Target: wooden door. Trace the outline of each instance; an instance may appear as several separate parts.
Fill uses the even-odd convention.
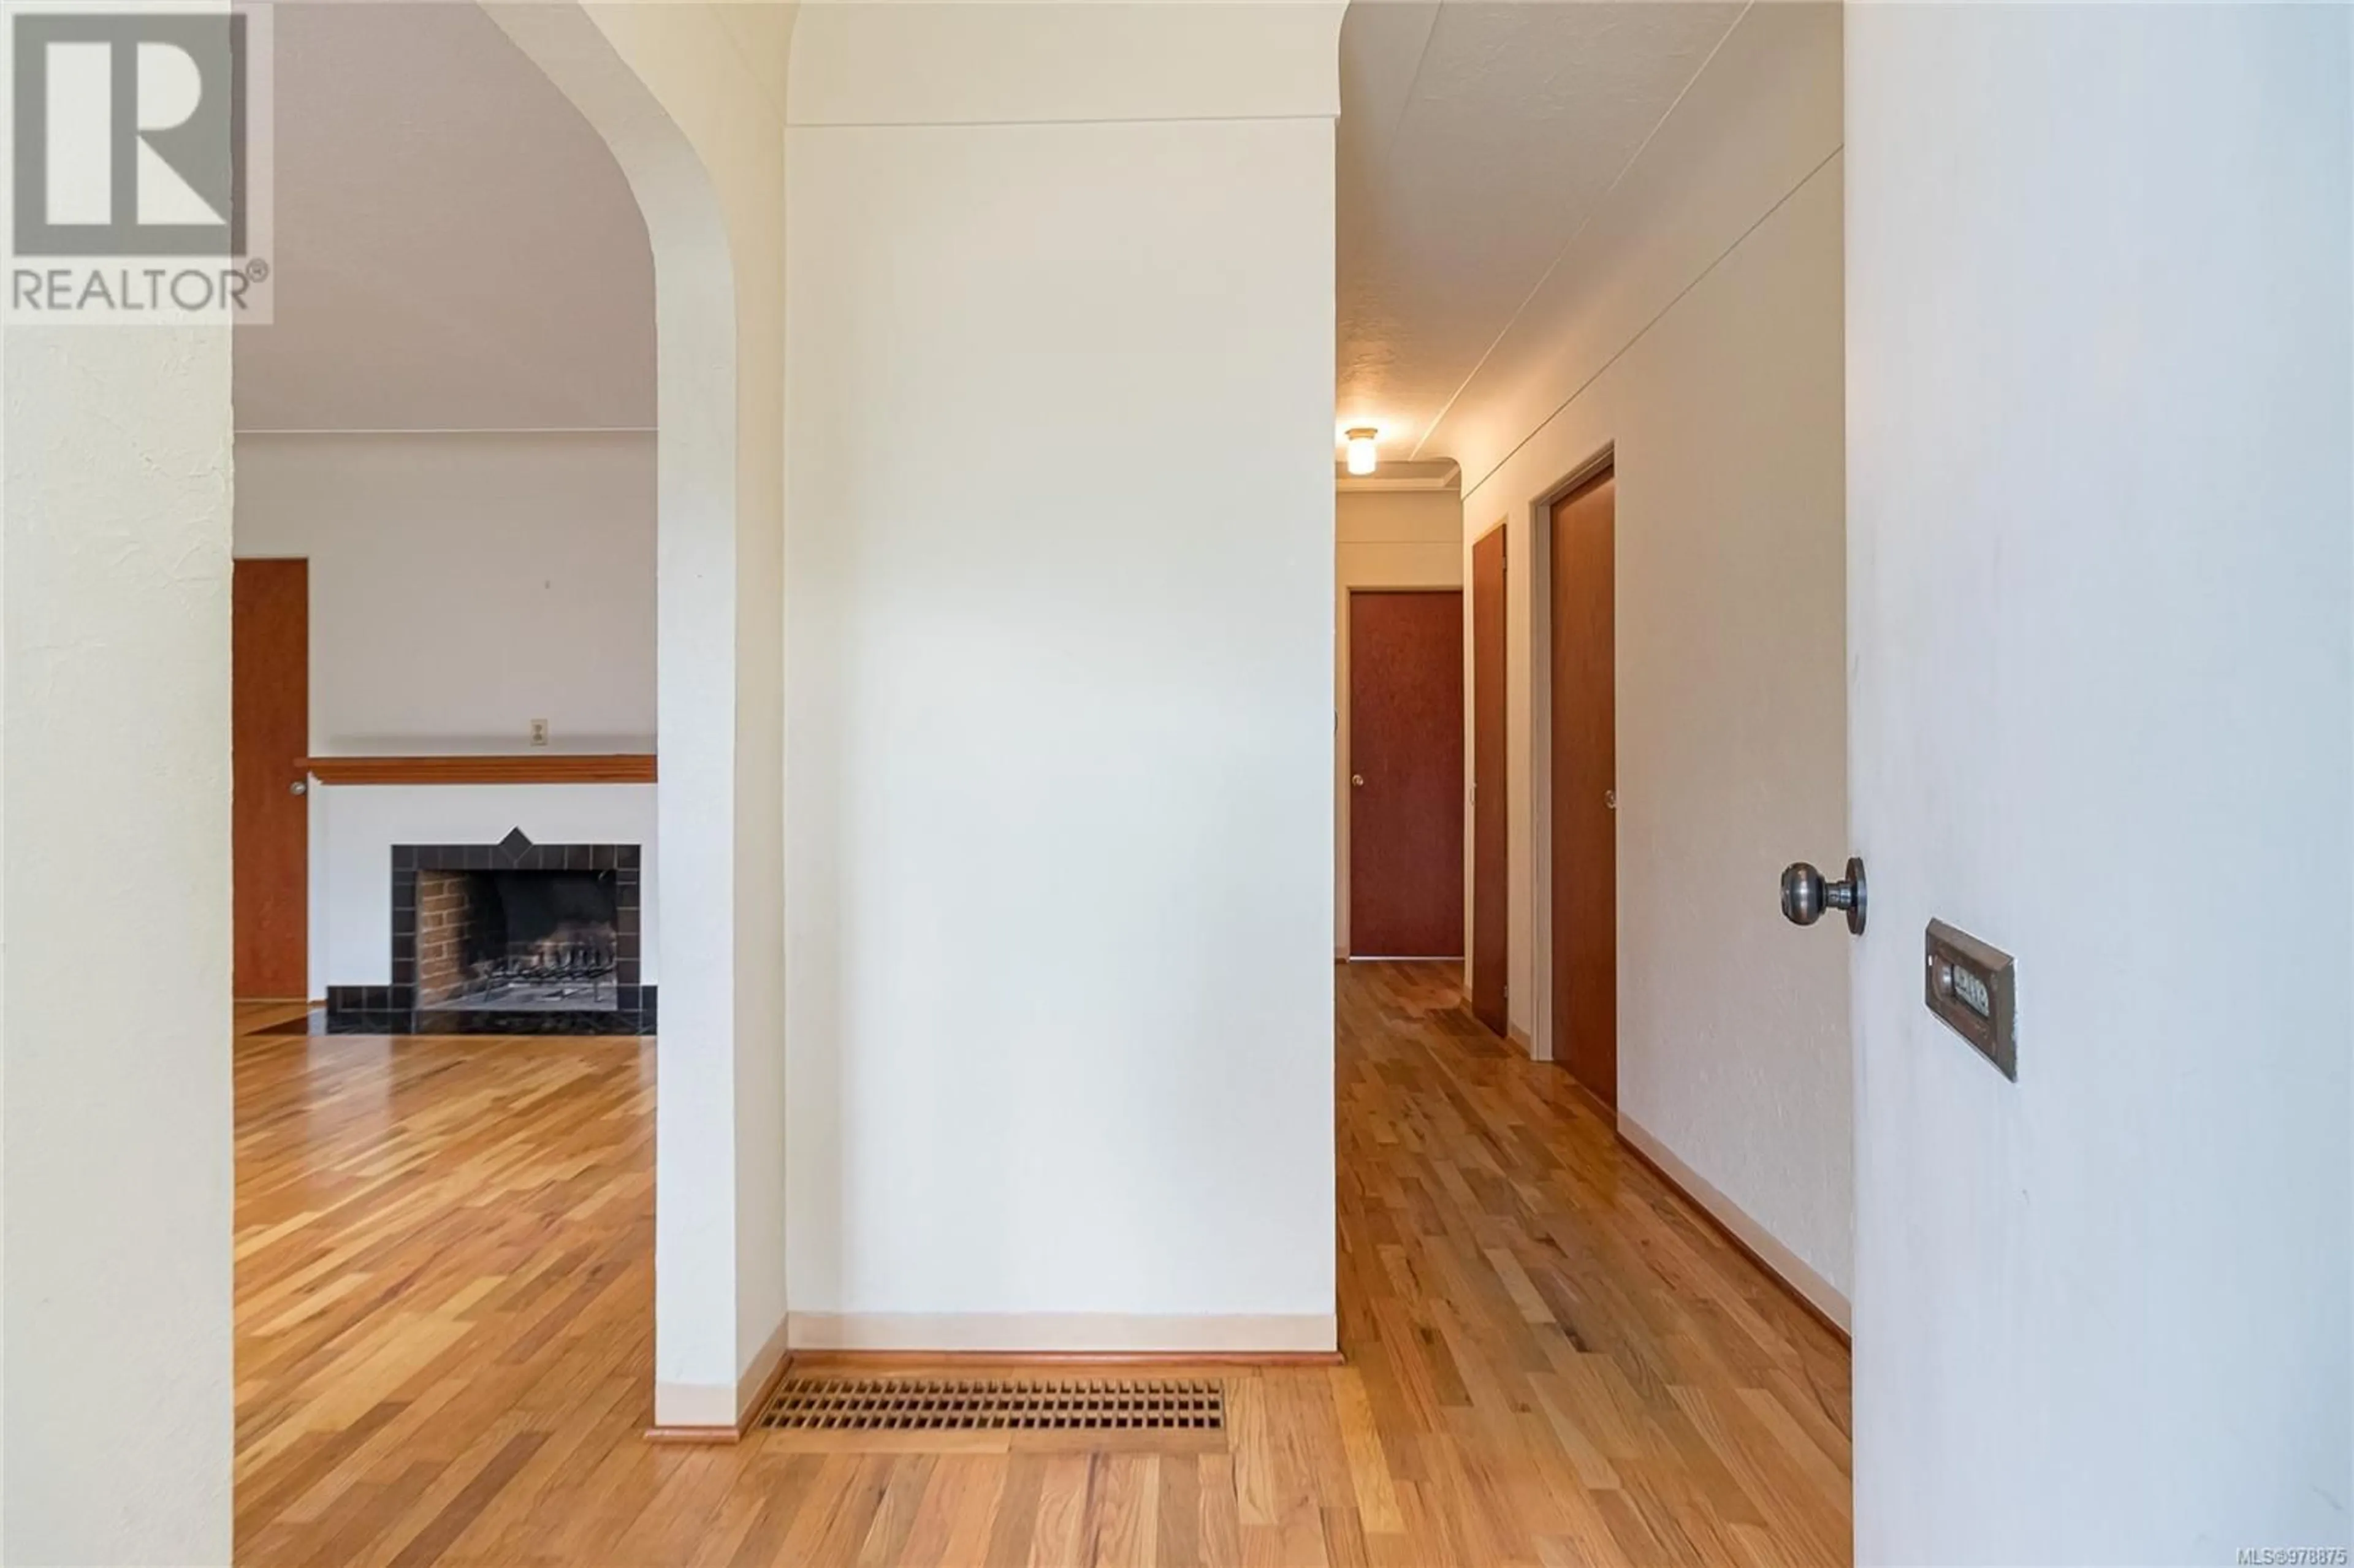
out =
[[[307,798],[292,790],[306,779],[302,762],[308,752],[307,561],[297,559],[241,559],[233,563],[232,684],[233,873],[233,991],[238,999],[303,999],[307,994]]]
[[[1615,759],[1615,482],[1607,471],[1554,504],[1551,516],[1550,627],[1550,788],[1553,1056],[1606,1104],[1616,1104],[1617,1075]]]
[[[1463,953],[1464,878],[1463,594],[1450,589],[1394,592],[1359,591],[1350,595],[1350,953],[1359,958],[1458,957]]]
[[[1506,759],[1506,529],[1500,524],[1473,545],[1471,566],[1473,755],[1472,839],[1473,881],[1470,978],[1472,1012],[1499,1035],[1509,1033],[1507,997],[1509,916]]]

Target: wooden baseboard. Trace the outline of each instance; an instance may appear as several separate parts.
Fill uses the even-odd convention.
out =
[[[1346,1364],[1344,1355],[1338,1351],[1176,1353],[1062,1351],[1020,1352],[896,1351],[796,1351],[791,1364],[799,1372],[866,1371],[880,1372],[1030,1368],[1066,1371],[1091,1369],[1270,1369],[1321,1368]]]
[[[1723,1238],[1773,1280],[1800,1308],[1845,1345],[1852,1348],[1846,1297],[1777,1242],[1727,1197],[1690,1169],[1660,1141],[1620,1112],[1614,1117],[1619,1144],[1659,1181],[1689,1202]]]
[[[1330,1314],[1267,1315],[1184,1315],[1090,1313],[794,1313],[788,1319],[789,1344],[797,1357],[836,1352],[869,1352],[941,1358],[962,1355],[1009,1356],[1064,1356],[1099,1361],[1126,1357],[1160,1364],[1234,1357],[1330,1355],[1338,1344],[1337,1319]]]

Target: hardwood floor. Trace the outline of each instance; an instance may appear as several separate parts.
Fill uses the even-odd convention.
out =
[[[254,1032],[285,1013],[241,1013],[238,1064],[238,1560],[251,1564],[968,1564],[1003,1568],[1124,1563],[1486,1568],[1490,1564],[1789,1564],[1850,1560],[1847,1351],[1631,1157],[1559,1070],[1522,1061],[1469,1017],[1450,966],[1354,966],[1338,976],[1341,1306],[1345,1367],[1229,1372],[1229,1442],[1215,1452],[818,1453],[757,1435],[733,1448],[650,1446],[652,1047],[625,1039],[319,1039]]]

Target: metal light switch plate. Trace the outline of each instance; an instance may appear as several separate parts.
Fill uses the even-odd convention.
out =
[[[1930,1011],[1989,1060],[2008,1078],[2017,1081],[2015,960],[2009,955],[1940,920],[1929,921],[1925,938],[1925,997]]]

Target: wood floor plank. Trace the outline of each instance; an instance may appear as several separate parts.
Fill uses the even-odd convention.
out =
[[[997,1510],[984,1561],[986,1568],[1028,1568],[1036,1534],[1047,1460],[1043,1455],[1021,1454],[1008,1459],[1005,1483],[1000,1490]]]
[[[1028,1563],[1030,1568],[1073,1568],[1086,1562],[1085,1545],[1089,1506],[1096,1478],[1094,1456],[1064,1454],[1049,1457],[1043,1469]]]
[[[900,1457],[890,1468],[884,1495],[856,1560],[864,1568],[890,1568],[899,1561],[913,1529],[937,1459],[927,1453]]]
[[[1156,1568],[1158,1541],[1156,1525],[1160,1499],[1160,1456],[1150,1454],[1119,1453],[1103,1455],[1097,1461],[1084,1561],[1092,1568]]]
[[[1523,1059],[1469,1018],[1452,970],[1435,965],[1349,965],[1335,987],[1339,1311],[1345,1366],[1227,1371],[1228,1430],[1208,1442],[958,1446],[759,1432],[732,1448],[651,1446],[653,1044],[639,1040],[317,1037],[268,1033],[298,1012],[241,1010],[237,1051],[237,1561],[261,1568],[686,1568],[834,1563],[869,1568],[1477,1568],[1649,1563],[1809,1568],[1850,1558],[1848,1351],[1616,1140],[1607,1120],[1557,1069]]]
[[[729,1557],[730,1568],[763,1568],[784,1562],[784,1545],[803,1509],[819,1484],[824,1461],[820,1456],[791,1455],[774,1464],[748,1466],[750,1478],[761,1502],[752,1526]]]

